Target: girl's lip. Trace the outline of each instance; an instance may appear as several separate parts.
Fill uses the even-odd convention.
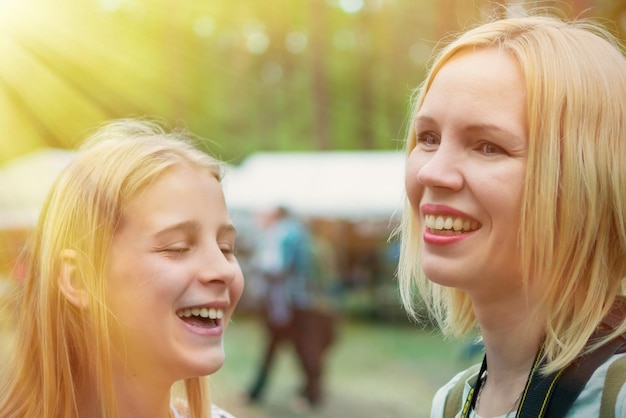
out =
[[[220,319],[215,321],[215,326],[210,328],[198,326],[186,322],[181,319],[183,326],[192,333],[198,335],[205,337],[221,337],[224,332],[223,325],[223,321]]]
[[[217,302],[213,302],[201,304],[192,304],[177,308],[177,311],[187,309],[191,309],[196,308],[200,309],[204,308],[209,309],[213,308],[214,309],[221,309],[225,311],[229,309],[230,305],[231,304],[226,301],[221,301]]]

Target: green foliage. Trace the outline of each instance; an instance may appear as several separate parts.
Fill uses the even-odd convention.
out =
[[[255,150],[398,149],[405,132],[410,93],[423,78],[429,56],[442,35],[483,19],[498,2],[454,0],[430,1],[402,0],[271,0],[190,1],[162,0],[25,0],[0,2],[0,102],[5,130],[0,149],[0,162],[42,146],[75,147],[91,127],[107,119],[131,116],[155,116],[174,126],[184,126],[208,140],[210,150],[219,157],[236,163]],[[609,0],[585,0],[574,3],[549,1],[527,2],[542,6],[561,5],[567,15],[599,16],[624,34],[626,5]]]

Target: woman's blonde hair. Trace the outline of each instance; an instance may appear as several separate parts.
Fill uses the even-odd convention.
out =
[[[0,416],[7,418],[56,417],[65,418],[77,416],[77,391],[85,381],[87,373],[95,378],[101,405],[101,417],[118,417],[112,379],[112,367],[110,331],[113,320],[108,312],[103,272],[111,241],[125,206],[139,191],[171,166],[185,165],[200,169],[221,181],[223,167],[219,162],[196,147],[190,134],[182,130],[166,133],[158,123],[135,119],[121,119],[107,124],[95,132],[86,142],[75,159],[62,173],[53,185],[40,216],[32,242],[28,249],[28,270],[20,301],[14,358],[7,376],[0,388]],[[81,309],[69,302],[59,288],[58,279],[62,265],[62,252],[68,248],[76,253],[76,277],[89,296],[88,307]],[[211,414],[203,377],[185,380],[186,393],[192,418],[206,418]]]
[[[578,20],[569,22],[550,16],[529,16],[499,20],[481,25],[459,36],[438,53],[423,84],[416,91],[414,113],[418,112],[438,71],[461,50],[498,47],[516,59],[524,75],[526,86],[529,141],[528,157],[518,239],[525,283],[532,282],[540,287],[544,296],[539,304],[547,314],[545,329],[546,371],[553,371],[566,365],[585,349],[586,342],[608,311],[617,296],[623,293],[622,285],[626,276],[626,60],[619,42],[606,30],[590,21]],[[422,220],[414,217],[406,200],[401,228],[402,246],[399,270],[399,280],[403,304],[410,314],[416,316],[414,293],[416,288],[446,335],[463,335],[475,328],[476,322],[468,295],[458,289],[442,287],[427,280],[421,271],[418,258]],[[410,127],[406,146],[407,156],[416,144],[415,131]],[[625,323],[612,336],[626,331]],[[611,336],[593,346],[605,343]]]

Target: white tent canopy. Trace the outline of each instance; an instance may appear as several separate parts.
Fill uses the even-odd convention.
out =
[[[404,185],[404,156],[403,152],[385,151],[340,151],[338,152],[262,152],[251,155],[238,167],[231,168],[224,181],[227,203],[230,209],[252,212],[259,211],[280,204],[301,215],[353,219],[388,219],[401,214]]]
[[[281,204],[301,215],[351,219],[389,219],[401,213],[403,196],[404,156],[402,152],[384,151],[341,152],[262,152],[251,155],[239,167],[229,167],[224,183],[227,203],[230,209],[243,212],[257,212]],[[39,150],[14,160],[0,167],[0,228],[28,228],[34,225],[53,181],[75,156],[73,151],[47,148]]]
[[[67,166],[74,156],[74,152],[60,149],[44,148],[18,158],[0,166],[0,229],[27,228],[34,226],[44,201],[52,184],[60,172]]]

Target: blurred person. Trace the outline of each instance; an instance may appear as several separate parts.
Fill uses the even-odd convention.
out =
[[[334,337],[333,318],[318,308],[314,290],[316,273],[313,242],[310,231],[304,223],[289,213],[285,207],[279,205],[262,216],[263,233],[255,255],[254,272],[263,281],[265,292],[262,302],[263,320],[266,331],[266,343],[256,375],[247,395],[250,402],[260,402],[267,385],[278,348],[283,343],[293,346],[304,377],[304,381],[297,398],[296,408],[303,409],[318,406],[323,398],[322,377],[324,366],[324,356]]]
[[[205,376],[216,372],[224,362],[223,336],[243,289],[243,277],[235,255],[235,231],[228,214],[221,187],[222,164],[195,147],[189,132],[166,132],[155,122],[126,119],[111,122],[90,136],[73,162],[59,175],[48,196],[29,247],[28,262],[19,307],[15,349],[0,390],[0,414],[3,418],[62,417],[96,418],[229,417],[227,413],[210,404]]]
[[[341,266],[347,264],[347,258],[344,250],[333,241],[333,235],[330,231],[336,227],[333,222],[320,218],[311,218],[308,223],[310,232],[313,263],[313,282],[311,286],[315,310],[337,321],[341,306],[342,290],[343,284]],[[334,321],[330,328],[336,328]]]
[[[458,36],[438,52],[417,94],[407,141],[406,186],[407,203],[401,228],[402,244],[399,272],[402,300],[409,313],[414,313],[414,290],[418,290],[446,335],[464,335],[477,328],[485,347],[484,362],[456,375],[434,395],[430,417],[626,417],[625,303],[622,289],[626,275],[626,61],[617,40],[598,24],[582,20],[567,21],[551,16],[530,15],[485,23]]]

